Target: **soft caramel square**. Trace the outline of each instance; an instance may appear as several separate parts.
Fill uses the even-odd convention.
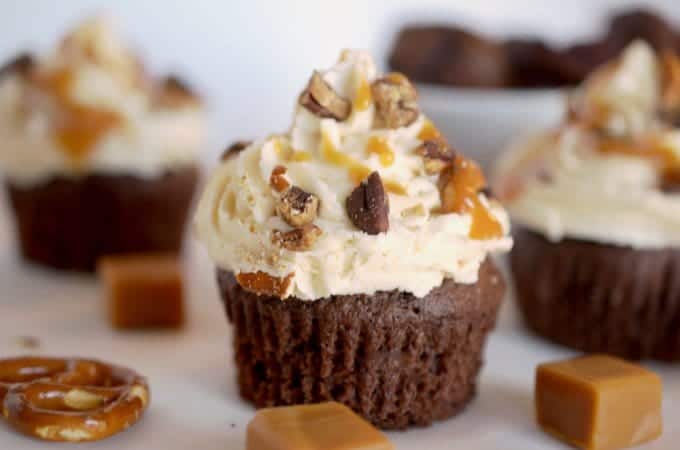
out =
[[[662,382],[656,374],[640,366],[617,358],[600,355],[593,355],[563,361],[544,364],[537,368],[535,394],[537,421],[545,431],[574,446],[588,450],[614,450],[638,445],[655,439],[662,434]]]
[[[344,405],[333,402],[317,404],[264,409],[259,411],[248,426],[246,450],[393,450],[394,446],[383,434]]]
[[[108,301],[111,324],[114,328],[125,329],[154,328],[178,328],[184,323],[183,282],[181,265],[177,255],[161,253],[146,253],[144,254],[130,254],[106,256],[99,261],[98,271],[105,288]]]

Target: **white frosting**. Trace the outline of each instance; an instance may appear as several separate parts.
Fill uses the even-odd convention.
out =
[[[513,220],[557,242],[566,237],[642,249],[680,246],[680,194],[661,191],[662,176],[659,161],[647,156],[612,152],[602,152],[601,147],[606,139],[622,139],[621,144],[643,149],[652,141],[657,148],[663,148],[680,162],[680,130],[667,129],[656,117],[660,89],[655,56],[647,44],[637,43],[631,46],[605,78],[599,71],[587,83],[584,90],[590,96],[580,100],[607,104],[607,137],[579,123],[568,125],[557,131],[534,136],[515,145],[499,163],[494,178],[495,189],[508,208]]]
[[[371,293],[396,289],[423,296],[447,278],[463,283],[476,283],[480,265],[490,252],[510,250],[511,240],[508,236],[487,240],[473,240],[468,237],[472,220],[469,214],[439,214],[431,213],[441,204],[436,177],[424,174],[422,158],[412,151],[422,143],[417,136],[425,120],[421,115],[411,126],[395,129],[373,129],[374,107],[372,103],[364,112],[355,110],[345,122],[319,118],[298,105],[290,132],[256,142],[218,167],[206,188],[198,207],[194,223],[197,233],[220,268],[236,273],[261,271],[276,277],[295,273],[288,294],[308,301],[339,294]],[[389,232],[370,236],[357,229],[347,217],[345,199],[356,186],[347,169],[327,162],[322,155],[322,136],[326,136],[340,152],[372,170],[379,171],[384,182],[398,183],[406,189],[407,195],[390,194]],[[291,229],[275,212],[276,195],[269,182],[271,173],[278,164],[287,167],[286,178],[290,183],[318,196],[321,204],[318,218],[313,222],[324,232],[311,250],[300,252],[286,250],[271,242],[272,231]],[[374,65],[366,53],[344,53],[342,61],[323,74],[324,79],[343,97],[353,99],[362,80],[372,81],[376,76]],[[383,136],[395,154],[394,163],[387,168],[382,165],[377,155],[367,154],[366,145],[371,136]],[[287,147],[312,154],[310,161],[298,162],[287,160],[278,149]],[[509,226],[505,212],[498,204],[480,196],[507,233]]]
[[[44,182],[54,176],[75,176],[89,173],[132,174],[144,177],[156,177],[168,170],[195,164],[205,137],[205,117],[199,102],[191,101],[172,107],[154,104],[152,87],[138,80],[140,70],[134,57],[127,52],[111,32],[105,21],[97,20],[85,24],[65,40],[59,51],[39,61],[36,70],[43,73],[66,68],[73,74],[73,80],[69,89],[69,97],[73,103],[116,113],[122,121],[100,137],[89,152],[86,159],[75,164],[55,137],[53,125],[60,117],[50,96],[20,74],[12,74],[0,80],[0,171],[14,183],[28,185]]]

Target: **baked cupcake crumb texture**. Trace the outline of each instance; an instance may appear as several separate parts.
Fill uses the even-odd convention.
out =
[[[416,89],[405,76],[395,73],[379,76],[369,55],[359,51],[344,51],[336,65],[327,70],[314,72],[299,97],[292,125],[287,133],[277,134],[226,154],[201,199],[195,221],[197,233],[220,268],[247,282],[257,292],[313,300],[335,295],[401,290],[422,297],[449,277],[459,283],[476,283],[479,266],[491,252],[507,251],[511,245],[508,220],[502,206],[482,193],[487,184],[478,165],[453,149],[418,107]]]

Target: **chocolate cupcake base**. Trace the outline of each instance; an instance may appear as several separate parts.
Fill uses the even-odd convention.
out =
[[[179,252],[181,248],[184,230],[192,198],[198,182],[198,168],[192,167],[167,173],[157,178],[149,179],[123,175],[91,175],[80,178],[56,177],[43,184],[27,187],[6,183],[9,201],[14,210],[21,253],[29,261],[59,269],[93,271],[100,256],[108,254],[153,251]]]
[[[511,264],[517,291],[517,298],[527,324],[535,333],[552,341],[586,352],[608,353],[630,359],[655,359],[667,361],[680,361],[680,249],[640,250],[568,239],[552,243],[540,235],[524,229],[515,232],[515,247],[511,254]]]
[[[260,407],[313,403],[332,400],[344,403],[375,425],[387,429],[399,429],[414,425],[423,426],[454,415],[461,411],[475,394],[476,378],[482,363],[482,354],[487,334],[493,327],[504,292],[504,283],[496,267],[488,261],[482,264],[477,284],[465,285],[448,280],[421,299],[400,291],[380,292],[373,295],[341,295],[309,302],[293,298],[282,300],[275,297],[259,296],[240,287],[231,272],[218,271],[218,281],[228,316],[233,325],[233,337],[240,392],[243,398]]]

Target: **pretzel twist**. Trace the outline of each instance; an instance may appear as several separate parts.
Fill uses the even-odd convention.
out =
[[[3,415],[12,426],[25,434],[52,441],[67,441],[72,442],[100,440],[124,430],[139,420],[149,402],[149,391],[146,379],[129,369],[92,360],[24,357],[0,360],[0,400],[3,406]]]

